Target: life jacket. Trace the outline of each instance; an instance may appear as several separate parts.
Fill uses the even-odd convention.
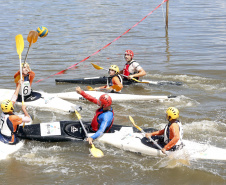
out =
[[[113,86],[114,85],[112,81],[113,77],[117,76],[122,84],[123,84],[123,81],[121,75],[117,74],[114,75],[109,77],[108,78],[108,84],[109,86]]]
[[[8,119],[10,115],[8,114],[6,114],[2,113],[1,116],[0,131],[2,135],[6,136],[11,137],[13,132],[13,128],[12,127],[10,130],[9,125],[13,125],[9,119]]]
[[[24,77],[23,88],[23,94],[24,96],[28,96],[31,95],[32,90],[31,87],[29,77],[29,75],[28,75]],[[20,88],[19,95],[22,95],[22,88]]]
[[[97,109],[94,117],[91,123],[92,130],[96,132],[99,128],[98,117],[99,115],[105,112],[110,111],[113,113],[113,119],[111,125],[105,129],[105,133],[109,132],[109,131],[111,128],[113,124],[114,120],[114,113],[113,109],[105,111],[101,110],[103,111],[100,111],[101,108]]]
[[[129,66],[134,62],[136,62],[132,60],[130,63],[126,63],[123,70],[123,75],[128,76],[132,74],[129,72]]]
[[[169,129],[172,124],[172,123],[169,122],[166,126],[164,132],[164,140],[165,144],[168,144],[170,141],[169,137],[170,133]],[[174,145],[178,146],[182,144],[183,132],[183,130],[181,122],[177,120],[175,123],[177,123],[179,127],[179,132],[180,138],[176,144]]]

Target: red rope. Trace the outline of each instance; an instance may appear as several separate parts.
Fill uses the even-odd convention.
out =
[[[96,52],[85,58],[79,62],[61,71],[46,78],[42,79],[39,80],[34,83],[37,83],[44,80],[56,75],[62,74],[66,71],[74,67],[80,63],[81,63],[88,59],[92,56],[96,54],[110,45],[114,42],[116,41],[131,30],[131,29],[135,27],[141,22],[154,12],[156,10],[163,4],[167,1],[169,0],[162,0],[164,1],[160,4],[153,10],[147,15],[134,25],[129,29],[123,33],[123,34],[119,36],[111,42],[106,45],[100,49],[96,51]]]

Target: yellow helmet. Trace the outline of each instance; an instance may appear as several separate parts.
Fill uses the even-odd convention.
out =
[[[116,65],[110,65],[112,66],[108,69],[111,70],[109,69],[116,71],[114,72],[119,73],[119,67]]]
[[[14,109],[12,101],[8,99],[7,99],[3,101],[1,105],[1,108],[4,113],[14,112],[13,111]]]
[[[166,112],[166,116],[168,121],[169,121],[179,118],[179,110],[177,108],[173,107],[169,107]]]

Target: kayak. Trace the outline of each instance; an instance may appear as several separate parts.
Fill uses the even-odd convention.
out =
[[[40,108],[51,111],[73,112],[73,108],[71,107],[75,107],[77,110],[81,110],[81,107],[70,102],[64,100],[52,94],[44,93],[46,92],[41,92],[33,91],[34,94],[38,96],[31,97],[31,100],[29,101],[25,101],[25,105],[29,107],[29,106],[31,107]],[[11,99],[12,96],[15,91],[16,90],[6,89],[0,89],[0,103],[6,99]],[[22,105],[22,103],[17,101],[16,104],[17,105]]]
[[[14,153],[19,150],[19,149],[23,147],[24,143],[23,139],[22,141],[20,141],[16,144],[15,145],[11,145],[4,143],[0,141],[0,160],[2,160],[6,159],[9,155]],[[24,124],[26,125],[30,125],[32,122],[28,123]],[[20,127],[23,128],[23,124],[21,124]]]
[[[19,127],[17,135],[19,138],[24,139],[34,140],[44,142],[60,142],[67,141],[82,140],[86,137],[82,127],[79,121],[60,121],[58,122],[52,122],[42,123],[27,125],[25,125],[24,129],[23,127]],[[113,125],[110,131],[110,133],[114,133],[115,131],[119,131],[122,127],[126,127],[127,126],[117,125]],[[83,121],[85,128],[89,129],[89,125],[92,123],[89,121]],[[148,129],[148,131],[153,131],[156,129]],[[88,133],[91,134],[93,133]]]
[[[2,160],[7,159],[7,158],[9,155],[14,153],[20,149],[24,145],[24,141],[21,141],[15,145],[12,145],[6,144],[2,142],[0,142],[0,160]]]
[[[85,84],[95,85],[98,84],[107,84],[107,77],[103,76],[105,77],[92,77],[88,78],[72,79],[55,79],[55,82],[60,83],[68,83]],[[179,86],[184,84],[182,82],[168,81],[156,81],[144,80],[140,80],[141,82],[145,82],[145,84],[156,85],[175,85]],[[129,85],[137,83],[139,83],[140,82],[132,81],[128,81],[124,80],[123,83],[123,85]]]
[[[111,97],[113,102],[116,101],[131,101],[154,100],[165,100],[174,99],[177,97],[175,96],[164,96],[146,95],[137,95],[131,94],[113,93],[106,93],[110,95]],[[57,93],[52,95],[58,97],[66,100],[76,100],[74,101],[82,100],[86,100],[85,98],[76,92],[74,91],[75,92],[71,92]],[[106,94],[105,92],[95,91],[84,91],[88,94],[98,99],[102,94]]]
[[[23,130],[20,126],[18,133],[18,137],[22,139],[27,139],[40,141],[45,142],[73,141],[85,140],[85,134],[79,121],[59,121],[61,122],[40,123],[38,124],[26,125]],[[165,156],[153,143],[148,141],[138,130],[133,127],[120,125],[113,125],[109,133],[105,133],[97,139],[100,142],[111,145],[117,148],[124,150],[141,154],[146,155],[157,157],[158,156]],[[191,159],[196,159],[219,160],[226,160],[226,149],[216,147],[205,144],[201,144],[193,141],[183,140],[184,145],[183,149],[175,152],[169,152],[167,153],[174,154],[178,152],[183,152],[183,157],[185,154]],[[91,121],[84,121],[83,123],[87,130],[89,136],[93,134],[88,129]],[[157,130],[152,128],[144,128],[143,130],[146,132],[152,132]]]

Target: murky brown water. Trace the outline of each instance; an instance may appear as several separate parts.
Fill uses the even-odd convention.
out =
[[[177,81],[183,82],[184,86],[158,86],[136,85],[123,88],[125,93],[161,95],[176,95],[180,97],[174,102],[134,102],[114,104],[115,116],[115,124],[131,125],[127,115],[132,115],[139,125],[153,127],[160,129],[166,124],[164,117],[166,108],[170,106],[176,106],[180,111],[181,120],[184,126],[184,138],[190,140],[215,146],[226,149],[226,108],[225,104],[226,94],[226,53],[226,2],[219,0],[212,1],[208,0],[202,2],[195,0],[187,1],[181,0],[179,1],[170,1],[169,20],[169,32],[166,36],[164,24],[165,5],[157,10],[151,15],[128,33],[97,54],[80,64],[75,68],[56,78],[74,78],[107,75],[105,71],[95,71],[89,62],[93,62],[107,69],[112,64],[117,64],[121,69],[124,64],[123,54],[126,49],[132,49],[135,53],[135,58],[147,72],[145,79]],[[20,66],[16,49],[15,38],[16,34],[23,34],[25,42],[25,48],[21,58],[24,59],[28,45],[26,38],[30,30],[34,30],[39,26],[46,26],[49,30],[49,35],[33,44],[28,57],[28,62],[36,75],[36,81],[58,72],[82,60],[112,41],[130,28],[155,8],[161,1],[142,1],[135,0],[129,3],[125,0],[117,1],[71,1],[41,1],[10,1],[1,0],[0,35],[0,43],[1,47],[0,56],[1,65],[0,72],[1,76],[0,80],[1,88],[14,88],[13,76]],[[0,175],[2,184],[135,184],[224,184],[226,177],[226,166],[225,162],[205,160],[190,161],[190,166],[172,163],[165,158],[153,158],[119,150],[110,146],[97,143],[96,144],[105,154],[105,158],[95,159],[89,156],[88,146],[85,142],[73,143],[44,143],[27,141],[23,148],[8,159],[0,162]],[[30,113],[34,115],[34,123],[43,122],[76,119],[74,115],[46,112],[34,109],[29,109]],[[74,90],[75,85],[71,84],[55,85],[54,76],[42,82],[33,84],[33,89],[49,92],[58,92]],[[81,102],[83,119],[90,120],[97,106],[89,103]]]

